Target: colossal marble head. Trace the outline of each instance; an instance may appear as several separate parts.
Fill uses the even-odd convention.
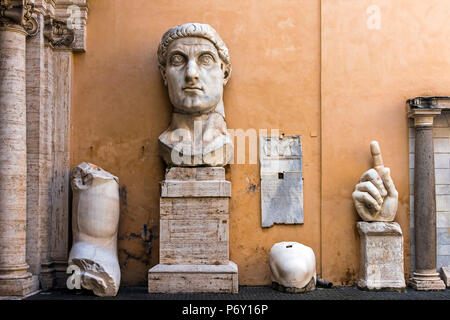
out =
[[[231,76],[231,65],[227,47],[218,34],[212,27],[206,24],[192,23],[187,23],[169,29],[163,36],[158,48],[159,67],[165,84],[168,88],[170,100],[174,107],[175,112],[191,114],[202,114],[210,112],[221,106],[222,102],[223,88]]]
[[[159,68],[165,84],[168,88],[169,97],[173,107],[172,120],[168,129],[159,136],[160,154],[166,163],[175,166],[224,166],[232,161],[233,153],[233,142],[226,128],[223,98],[223,90],[231,75],[231,65],[227,47],[215,30],[207,24],[187,23],[169,29],[163,36],[158,48]]]

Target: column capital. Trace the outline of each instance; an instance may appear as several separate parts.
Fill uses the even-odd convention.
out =
[[[433,119],[436,115],[440,115],[442,110],[450,109],[450,96],[420,96],[414,98],[408,99],[406,102],[408,110],[407,114],[408,118],[414,118],[414,127],[428,127],[433,126]]]
[[[414,127],[432,127],[433,125],[434,117],[441,114],[441,109],[413,109],[409,111],[408,111],[407,115],[409,119],[410,118],[414,119]]]
[[[39,27],[36,19],[33,15],[35,10],[35,6],[33,1],[27,0],[0,0],[0,28],[6,28],[13,29],[17,31],[26,33],[29,36],[33,36],[37,34]]]
[[[69,28],[67,22],[63,20],[54,18],[50,16],[46,16],[44,24],[44,35],[50,45],[55,49],[63,49],[70,50],[75,38],[74,34],[74,30]]]
[[[73,34],[73,40],[69,45],[64,48],[64,44],[60,49],[69,49],[75,52],[85,52],[86,50],[87,23],[89,7],[87,0],[55,0],[55,12],[53,17],[59,21],[65,23],[64,29],[71,32],[68,33]],[[66,40],[68,35],[66,31]],[[58,49],[57,46],[54,48]]]

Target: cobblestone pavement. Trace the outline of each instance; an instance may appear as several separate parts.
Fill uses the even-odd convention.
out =
[[[240,286],[238,294],[151,294],[147,293],[147,287],[122,287],[116,297],[97,297],[90,292],[85,290],[73,291],[66,289],[51,291],[43,291],[33,296],[27,298],[24,300],[446,300],[450,301],[450,289],[443,291],[423,292],[407,288],[406,292],[374,292],[362,291],[354,287],[335,287],[327,289],[319,288],[312,292],[293,294],[278,292],[267,286]]]

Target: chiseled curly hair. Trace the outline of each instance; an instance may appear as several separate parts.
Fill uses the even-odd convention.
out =
[[[216,31],[209,24],[191,23],[186,23],[169,29],[164,33],[157,50],[160,71],[161,69],[162,73],[165,69],[167,61],[167,52],[168,48],[172,42],[178,39],[188,37],[197,37],[206,39],[212,42],[217,50],[220,58],[225,63],[226,73],[226,78],[229,78],[232,70],[228,49],[225,44]]]

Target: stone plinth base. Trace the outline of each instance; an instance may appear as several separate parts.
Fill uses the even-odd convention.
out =
[[[409,282],[409,286],[416,290],[421,291],[430,291],[445,290],[446,288],[445,284],[444,283],[440,278],[438,273],[427,274],[423,274],[414,272],[412,277]]]
[[[310,281],[305,287],[301,288],[291,287],[287,287],[278,283],[274,281],[272,283],[272,288],[276,290],[281,292],[292,293],[303,293],[311,291],[314,291],[316,288],[316,279],[313,277]]]
[[[401,281],[401,280],[396,281],[394,280],[383,281],[369,280],[369,281],[361,279],[358,279],[357,283],[357,287],[361,290],[368,291],[391,291],[402,292],[406,291],[406,285],[405,280]]]
[[[149,270],[148,279],[148,289],[149,293],[191,293],[195,292],[214,293],[238,293],[238,268],[236,264],[230,261],[228,264],[220,265],[171,265],[159,264]]]
[[[403,238],[400,226],[394,222],[358,222],[357,227],[360,237],[360,274],[357,283],[358,288],[363,290],[386,291],[404,291],[406,286],[404,275],[403,252]]]
[[[30,275],[31,276],[20,279],[0,279],[0,296],[18,296],[23,297],[39,292],[39,281],[38,276],[34,276]]]
[[[55,269],[51,266],[42,266],[40,276],[39,275],[40,280],[40,284],[43,290],[47,290],[51,289],[55,287]]]
[[[166,171],[165,179],[161,184],[160,213],[160,236],[159,265],[149,270],[148,284],[150,293],[201,292],[222,292],[237,293],[238,287],[238,270],[236,265],[229,260],[229,199],[231,195],[231,183],[225,180],[225,169],[221,167],[210,167],[188,168],[174,167]]]

